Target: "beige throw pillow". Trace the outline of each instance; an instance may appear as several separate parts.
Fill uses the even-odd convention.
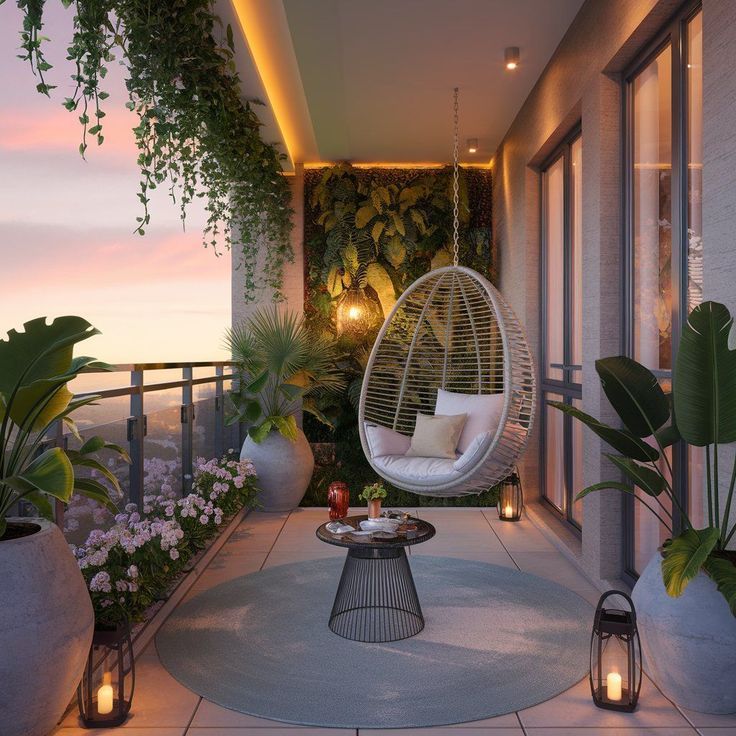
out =
[[[448,458],[455,459],[457,444],[468,414],[448,415],[426,415],[418,412],[414,433],[411,439],[411,446],[405,455],[410,456]]]

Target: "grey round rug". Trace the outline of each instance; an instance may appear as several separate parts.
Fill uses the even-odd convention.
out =
[[[156,638],[158,653],[165,667],[185,686],[221,706],[260,717],[302,725],[351,728],[402,728],[454,724],[482,719],[529,707],[560,693],[581,679],[587,671],[592,607],[574,592],[538,577],[503,567],[468,560],[416,555],[410,560],[427,626],[417,637],[386,644],[367,644],[342,639],[329,630],[327,624],[343,560],[324,559],[274,567],[236,579],[205,592],[176,609]]]

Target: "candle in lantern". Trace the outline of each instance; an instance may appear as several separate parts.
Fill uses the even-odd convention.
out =
[[[98,690],[97,697],[97,709],[99,714],[104,715],[111,713],[113,709],[113,690],[111,676],[111,672],[105,672],[103,676],[103,683]]]
[[[504,516],[510,518],[513,516],[513,509],[511,505],[507,504],[504,509]]]
[[[612,672],[607,675],[607,696],[610,701],[620,701],[622,698],[622,678],[620,674],[616,672]]]

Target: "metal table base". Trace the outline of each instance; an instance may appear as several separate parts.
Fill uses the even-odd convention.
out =
[[[424,628],[424,620],[407,556],[403,547],[378,549],[355,547],[348,550],[329,621],[329,628],[336,634],[347,639],[370,643],[397,641],[416,635]]]

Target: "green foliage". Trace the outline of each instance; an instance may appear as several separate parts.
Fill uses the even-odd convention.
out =
[[[81,317],[65,316],[47,324],[45,318],[38,318],[25,323],[23,332],[10,330],[6,339],[0,342],[0,539],[4,534],[8,512],[21,498],[33,502],[41,514],[50,518],[53,508],[47,496],[67,503],[76,491],[116,510],[109,498],[109,488],[100,481],[76,477],[75,468],[88,468],[98,471],[115,491],[120,492],[118,480],[95,456],[101,450],[110,450],[128,460],[124,450],[97,437],[91,438],[76,451],[47,446],[53,427],[62,422],[78,437],[72,414],[78,407],[94,402],[95,396],[76,401],[66,385],[86,367],[106,368],[104,364],[87,357],[73,358],[74,344],[100,333]]]
[[[361,500],[368,502],[375,500],[383,499],[387,498],[388,493],[382,482],[379,481],[365,486],[360,494],[358,498]]]
[[[305,326],[303,319],[292,313],[273,308],[259,310],[246,322],[226,331],[226,344],[239,367],[239,386],[229,393],[233,411],[228,418],[228,423],[249,422],[249,435],[258,444],[273,430],[293,441],[297,440],[297,427],[294,413],[300,406],[326,424],[331,423],[318,404],[318,399],[325,403],[345,388],[345,379],[335,365],[333,340],[315,334]]]
[[[736,616],[736,567],[733,554],[725,549],[736,531],[736,524],[731,526],[730,514],[736,480],[735,460],[724,509],[720,511],[718,465],[719,445],[736,441],[736,351],[728,349],[728,340],[733,321],[727,308],[720,303],[706,302],[693,309],[683,331],[673,377],[673,396],[668,398],[651,371],[629,358],[621,356],[597,360],[596,367],[606,394],[627,430],[617,430],[574,408],[557,402],[548,403],[582,422],[622,455],[605,455],[623,474],[625,481],[605,481],[583,489],[577,498],[605,489],[615,489],[631,494],[651,511],[672,534],[673,528],[671,508],[676,510],[683,530],[666,541],[662,549],[662,570],[667,593],[678,597],[701,569],[712,577]],[[708,527],[700,530],[694,528],[670,482],[672,471],[665,448],[681,440],[693,446],[706,446]],[[670,503],[664,504],[659,496],[665,496]],[[645,493],[647,499],[636,493],[635,489]]]
[[[292,260],[290,191],[280,166],[285,156],[261,138],[260,123],[251,102],[242,102],[239,76],[235,70],[233,32],[228,25],[223,43],[216,41],[222,24],[209,0],[184,0],[152,3],[141,0],[75,0],[74,33],[68,47],[67,59],[72,63],[72,92],[63,105],[78,117],[83,130],[79,153],[85,157],[91,136],[102,145],[105,113],[101,106],[108,95],[102,87],[108,65],[121,56],[127,68],[128,108],[136,113],[139,123],[134,127],[141,176],[138,194],[142,209],[136,229],[142,236],[150,222],[149,194],[159,186],[166,186],[185,220],[187,207],[195,197],[205,199],[208,216],[203,243],[216,250],[221,241],[229,248],[234,243],[241,247],[247,300],[254,298],[256,257],[261,235],[269,239],[265,279],[279,298],[285,262]],[[40,81],[37,90],[48,95],[53,88],[44,75],[52,68],[43,55],[43,2],[39,0],[16,0],[24,15],[21,58],[27,60]]]

